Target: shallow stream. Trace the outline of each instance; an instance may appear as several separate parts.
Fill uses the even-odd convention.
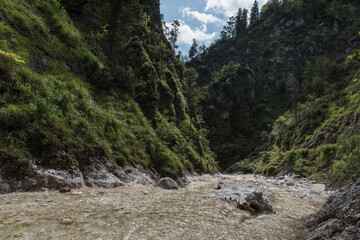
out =
[[[326,198],[323,186],[316,184],[309,185],[306,189],[293,187],[279,187],[273,184],[276,180],[261,178],[251,175],[220,175],[216,177],[206,176],[190,178],[191,182],[187,187],[179,190],[166,190],[153,186],[129,186],[110,189],[101,189],[87,188],[76,190],[63,194],[54,191],[35,193],[17,193],[0,195],[0,239],[155,239],[192,239],[209,239],[280,240],[299,239],[307,233],[302,227],[306,216],[319,210]],[[224,181],[228,184],[259,188],[269,194],[275,213],[253,216],[224,201],[219,200],[213,187],[220,181]],[[306,197],[300,198],[304,191],[308,191]]]

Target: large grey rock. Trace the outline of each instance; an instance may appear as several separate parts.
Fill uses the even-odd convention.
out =
[[[330,197],[319,212],[311,216],[310,220],[305,225],[310,232],[309,236],[305,239],[312,240],[320,240],[324,239],[331,240],[339,239],[348,240],[356,240],[360,239],[360,178],[354,183],[349,185],[341,189]]]
[[[111,161],[103,160],[91,159],[91,164],[84,171],[84,175],[87,186],[96,187],[109,188],[127,185],[131,185],[142,184],[142,185],[153,184],[155,181],[151,178],[158,179],[158,174],[154,171],[148,170],[138,165],[137,168],[128,166],[122,167],[118,166],[115,162]]]
[[[157,184],[159,186],[164,189],[178,189],[178,184],[172,179],[167,177],[165,178],[161,178]]]
[[[268,199],[264,196],[263,192],[260,191],[255,189],[249,188],[234,187],[233,189],[221,189],[217,191],[217,194],[220,199],[230,199],[230,198],[234,200],[238,197],[241,196],[245,201],[250,202],[253,200],[255,200],[262,204],[264,206],[264,210],[268,212],[273,212],[272,206],[271,205]]]
[[[87,167],[84,171],[84,176],[86,184],[87,185],[91,187],[111,188],[116,187],[123,186],[126,184],[119,179],[111,172],[107,168],[111,166],[107,166],[106,162],[99,161],[94,159],[95,160],[91,160],[92,164],[88,166]]]

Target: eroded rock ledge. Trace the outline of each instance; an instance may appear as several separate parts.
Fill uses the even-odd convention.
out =
[[[128,185],[143,184],[143,185],[154,184],[160,177],[156,170],[146,169],[139,165],[135,167],[129,166],[121,167],[111,161],[93,161],[90,165],[81,170],[74,166],[67,170],[50,169],[39,166],[33,167],[24,177],[4,177],[6,176],[0,168],[0,194],[21,191],[34,191],[57,190],[65,187],[72,188],[80,188],[85,186],[94,187],[109,188]]]
[[[310,233],[306,240],[320,240],[324,239],[331,240],[339,239],[354,240],[360,239],[360,178],[357,181],[339,190],[329,197],[327,201],[319,212],[311,216],[310,220],[306,223],[306,227],[309,229]]]

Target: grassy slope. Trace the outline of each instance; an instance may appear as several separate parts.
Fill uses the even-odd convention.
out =
[[[358,129],[356,112],[358,102],[356,86],[352,82],[359,67],[354,63],[344,63],[351,49],[357,46],[359,24],[358,15],[359,3],[355,1],[340,1],[322,2],[319,9],[315,11],[308,3],[304,4],[300,1],[290,1],[288,8],[281,8],[253,27],[240,37],[220,40],[188,64],[199,72],[199,81],[210,88],[210,97],[204,103],[204,117],[210,130],[217,129],[210,134],[211,144],[216,153],[222,152],[221,156],[230,156],[219,160],[223,166],[243,158],[260,144],[263,150],[271,147],[275,151],[261,153],[263,157],[257,157],[258,164],[253,167],[254,156],[239,163],[242,169],[268,174],[275,174],[283,170],[292,169],[301,174],[318,179],[330,178],[342,181],[354,178],[359,175],[357,169],[359,158],[353,150],[358,132],[346,130],[354,128]],[[235,63],[240,65],[242,69],[250,69],[253,75],[248,76],[248,81],[254,79],[255,99],[250,103],[244,104],[238,101],[237,105],[230,101],[222,103],[217,96],[227,95],[228,99],[238,99],[237,91],[243,94],[246,99],[252,99],[251,94],[244,92],[244,86],[239,86],[239,82],[244,82],[244,77],[238,74],[230,85],[233,93],[224,91],[223,86],[229,83],[229,79],[222,71]],[[300,82],[300,86],[295,86],[298,93],[294,94],[289,81],[289,72]],[[244,106],[249,109],[245,122],[242,116],[236,117],[237,113],[243,111]],[[298,148],[297,153],[282,154],[284,147],[291,147],[291,151]],[[223,121],[221,117],[223,110],[230,111],[230,118]],[[319,65],[320,69],[315,67],[306,69],[308,65],[316,65],[316,61],[325,63]],[[342,159],[345,153],[353,160],[333,161]],[[266,135],[272,129],[272,133],[269,144]],[[219,144],[219,139],[230,144]],[[245,130],[236,125],[247,126]],[[218,94],[211,97],[211,91]],[[305,76],[306,71],[310,72],[309,76]],[[297,116],[295,121],[295,111]]]
[[[258,173],[271,174],[275,174],[283,170],[292,169],[297,173],[310,178],[321,181],[328,180],[334,182],[347,182],[356,180],[360,175],[360,123],[359,119],[360,109],[360,85],[358,80],[360,72],[360,64],[359,51],[355,51],[354,54],[350,55],[345,63],[341,72],[346,73],[344,79],[337,79],[348,86],[340,90],[334,90],[324,96],[313,99],[313,98],[298,106],[299,110],[299,116],[296,120],[294,114],[290,112],[286,113],[275,122],[271,136],[271,143],[274,150],[270,152],[264,152],[260,154],[259,161],[256,165],[256,170]],[[290,146],[291,151],[284,153],[282,151],[286,146]]]
[[[90,157],[107,158],[115,161],[119,164],[140,164],[153,167],[166,176],[180,174],[183,170],[216,171],[216,166],[210,153],[199,155],[193,144],[186,139],[174,123],[161,117],[163,133],[153,128],[153,124],[144,115],[138,104],[123,90],[99,91],[86,76],[98,76],[98,81],[102,81],[103,62],[93,55],[85,43],[81,33],[75,28],[66,11],[59,8],[57,1],[38,0],[34,1],[14,1],[0,0],[0,125],[0,142],[1,166],[10,165],[6,173],[10,176],[21,176],[35,164],[64,169],[74,164],[83,169],[88,163]],[[165,134],[169,138],[173,138],[177,141],[172,144],[165,141]]]

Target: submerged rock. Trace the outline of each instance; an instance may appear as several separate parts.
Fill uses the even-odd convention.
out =
[[[330,197],[319,212],[311,216],[310,220],[305,225],[310,232],[309,236],[305,239],[310,240],[318,240],[324,239],[333,240],[337,239],[356,240],[360,239],[360,178],[354,183],[349,185],[341,189]]]
[[[160,187],[164,189],[177,189],[179,188],[178,185],[173,179],[167,177],[165,178],[160,179],[158,183],[156,184]]]
[[[263,210],[267,212],[273,212],[272,206],[271,205],[268,199],[264,196],[263,192],[260,191],[255,189],[249,188],[234,187],[233,189],[221,189],[217,191],[217,196],[221,199],[236,203],[235,202],[235,200],[239,197],[240,197],[247,202],[249,202],[256,201],[262,205],[263,205]]]

